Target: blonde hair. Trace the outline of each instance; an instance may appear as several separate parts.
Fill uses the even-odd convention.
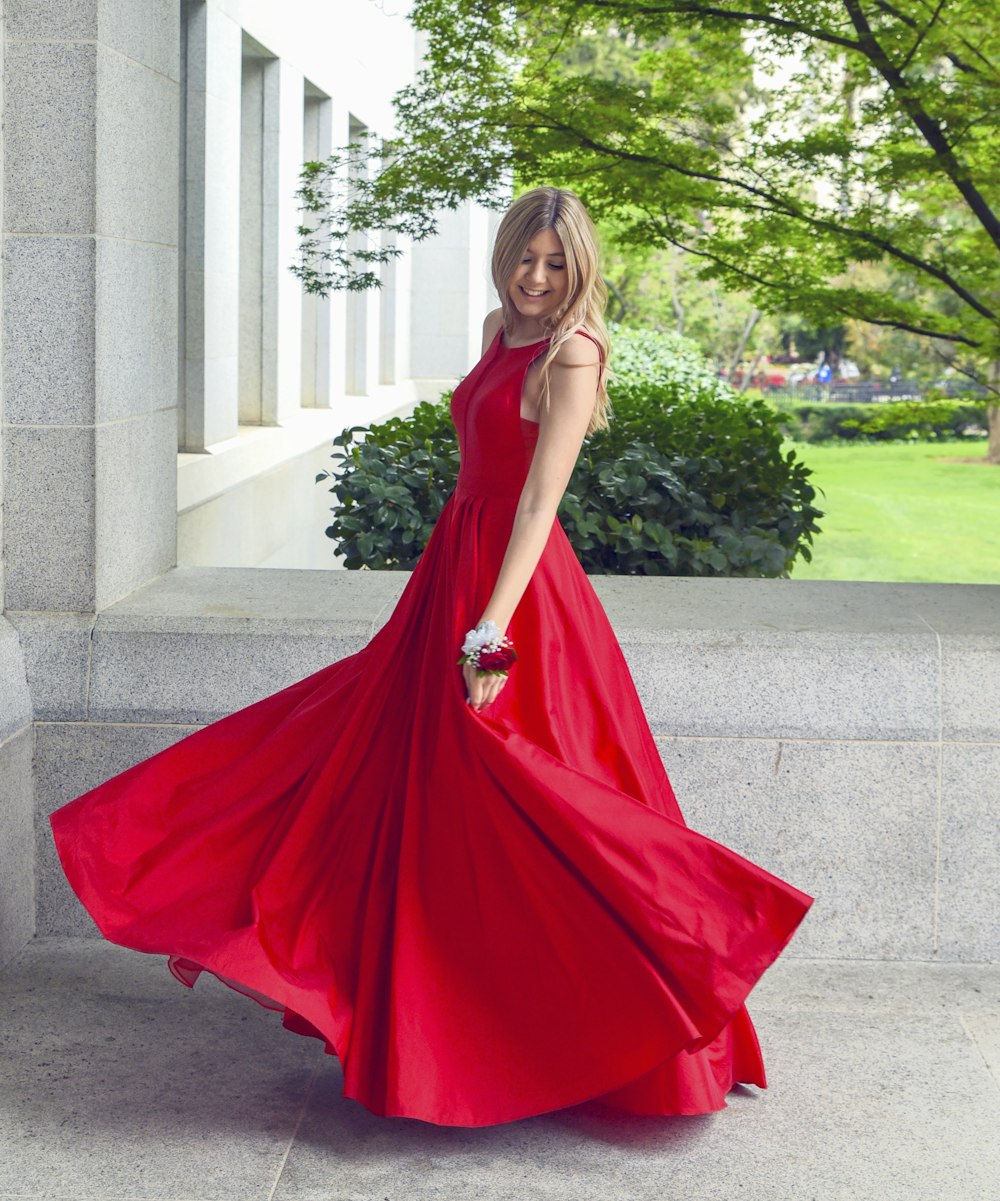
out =
[[[567,297],[562,305],[543,326],[552,341],[542,364],[540,376],[543,387],[543,403],[549,400],[550,366],[560,346],[578,331],[584,331],[594,338],[602,351],[595,406],[586,434],[609,428],[611,406],[606,387],[611,342],[603,318],[609,294],[599,270],[597,232],[579,197],[571,191],[552,187],[539,187],[522,194],[506,212],[498,227],[492,257],[492,277],[502,305],[505,332],[512,337],[518,316],[508,294],[509,283],[531,240],[544,229],[552,229],[561,241],[565,255],[567,278]]]

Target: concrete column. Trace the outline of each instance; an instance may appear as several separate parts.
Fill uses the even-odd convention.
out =
[[[379,308],[379,367],[378,380],[379,384],[390,385],[398,381],[396,348],[399,338],[399,328],[397,322],[398,296],[398,260],[389,260],[381,265],[380,271]],[[383,244],[389,246],[394,246],[398,243],[394,237],[386,237]]]
[[[300,408],[302,323],[300,282],[289,270],[297,249],[297,210],[294,196],[302,163],[304,82],[302,74],[244,33],[240,181],[240,422],[275,426]]]
[[[329,407],[331,402],[333,355],[332,357],[331,296],[323,298],[301,291],[302,344],[301,365],[301,402],[304,407]],[[325,161],[331,153],[333,105],[331,100],[307,81],[304,85],[302,161]],[[296,225],[304,222],[304,215],[296,211]]]
[[[392,340],[393,354],[392,372],[394,381],[408,380],[411,375],[411,340],[409,334],[412,318],[412,241],[400,238],[397,244],[402,248],[403,254],[393,265],[394,302],[393,308],[394,335]]]
[[[181,351],[184,375],[179,425],[179,448],[193,453],[235,434],[238,422],[239,208],[241,27],[219,9],[200,0],[184,0],[186,77],[183,133],[184,139],[183,235],[185,242],[182,270],[183,321]]]
[[[27,683],[21,643],[17,631],[0,615],[0,936],[0,966],[31,938],[35,928],[34,824],[35,799],[33,775],[34,736],[31,700]]]
[[[343,408],[348,374],[348,345],[349,305],[352,299],[351,295],[343,291],[336,291],[331,293],[325,303],[329,321],[330,371],[330,388],[328,405]],[[329,107],[330,115],[330,148],[338,148],[346,145],[350,136],[351,116],[347,108],[335,98],[331,98]]]
[[[299,409],[301,396],[302,284],[289,268],[297,256],[299,215],[295,195],[302,166],[304,81],[302,73],[280,58],[273,66],[274,97],[265,106],[264,146],[264,209],[263,288],[264,295],[262,408],[264,424],[279,424]]]
[[[115,5],[67,5],[56,0],[5,5],[3,152],[4,179],[2,340],[5,401],[2,438],[5,497],[4,546],[6,604],[9,609],[92,612],[111,603],[174,564],[176,539],[179,105],[179,7],[171,0],[148,0],[139,18],[124,20]]]
[[[264,423],[264,344],[265,310],[269,308],[264,277],[264,248],[267,223],[273,216],[273,211],[265,212],[265,114],[274,104],[277,65],[275,59],[244,32],[242,40],[240,145],[239,150],[239,197],[237,226],[239,243],[239,384],[238,422],[245,425],[258,425]]]
[[[367,292],[349,292],[346,298],[346,343],[345,352],[346,368],[344,389],[347,394],[353,396],[368,395],[373,379],[369,372],[370,358],[368,348],[372,335],[369,296]],[[364,124],[352,115],[349,119],[349,136],[352,143],[368,140],[368,132]],[[349,245],[352,250],[365,248],[365,238],[363,233],[355,231],[351,236]],[[352,163],[349,172],[349,180],[367,171],[367,163]]]
[[[498,304],[489,281],[489,214],[478,206],[467,204],[456,210],[440,214],[437,237],[413,245],[411,276],[412,320],[411,373],[415,380],[438,381],[464,376],[480,357],[482,324],[487,311]]]

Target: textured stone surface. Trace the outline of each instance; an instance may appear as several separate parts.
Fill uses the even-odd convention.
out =
[[[19,638],[34,715],[37,720],[80,721],[86,719],[90,644],[94,616],[90,614],[27,612],[8,611],[6,615]]]
[[[35,425],[93,424],[95,412],[95,317],[94,302],[95,240],[89,237],[9,237],[5,241],[3,307],[3,357],[6,421],[12,424]]]
[[[781,741],[746,739],[660,739],[661,754],[687,823],[817,898],[786,953],[806,957],[897,959],[930,958],[934,951],[937,749],[928,745],[900,743]],[[982,869],[974,878],[982,889],[990,886],[990,873]]]
[[[177,82],[101,44],[97,50],[98,78],[96,117],[101,133],[96,148],[96,232],[103,236],[136,239],[168,246],[177,244],[179,191],[176,183],[179,148],[179,88]]]
[[[176,529],[176,409],[172,407],[131,419],[105,424],[96,431],[96,522],[95,541],[97,605],[100,609],[124,596],[148,580],[169,569],[175,561]],[[129,471],[120,469],[127,462]]]
[[[964,1012],[962,1020],[964,1026],[974,1041],[984,1061],[996,1081],[1000,1084],[1000,1002],[996,1002],[989,1013]]]
[[[173,81],[180,82],[180,26],[181,6],[174,0],[144,0],[140,6],[132,0],[97,0],[98,14],[98,34],[102,43]]]
[[[590,579],[608,611],[614,610],[616,628],[624,634],[632,629],[654,631],[664,626],[671,629],[750,630],[797,632],[821,630],[846,633],[961,632],[965,634],[995,634],[1000,591],[999,585],[888,583],[861,581],[823,581],[788,579],[751,579],[595,576]]]
[[[35,783],[36,791],[35,846],[37,886],[37,930],[43,934],[97,935],[95,924],[73,893],[61,869],[48,821],[51,812],[105,780],[172,744],[193,731],[197,727],[169,726],[100,725],[38,722],[36,727]]]
[[[31,698],[26,677],[24,659],[17,630],[4,616],[0,615],[0,743],[17,732],[32,720]]]
[[[4,616],[0,616],[0,964],[17,951],[34,931],[34,873],[32,832],[34,807],[34,794],[32,772],[33,737],[31,699],[27,683],[23,654],[17,630]]]
[[[365,573],[335,589],[314,586],[328,574],[280,570],[261,572],[220,568],[178,568],[150,587],[139,591],[101,613],[94,636],[90,712],[94,720],[204,722],[225,715],[361,649],[388,615],[409,573]],[[198,671],[177,669],[182,663],[198,663]],[[375,581],[376,574],[394,577]]]
[[[376,1116],[340,1095],[340,1068],[316,1042],[284,1031],[277,1017],[205,976],[190,993],[168,975],[163,961],[93,940],[35,939],[0,976],[3,1054],[0,1058],[0,1197],[5,1201],[171,1201],[442,1201],[611,1201],[688,1201],[990,1201],[1000,1185],[1000,1091],[983,1054],[995,1054],[1000,966],[778,960],[762,979],[748,1002],[768,1070],[768,1089],[737,1085],[722,1112],[694,1117],[644,1117],[611,1112],[593,1103],[496,1127],[465,1129]]]
[[[87,611],[95,604],[95,509],[94,504],[95,436],[93,428],[77,427],[46,428],[7,426],[3,438],[5,506],[6,605],[13,610]]]
[[[178,618],[192,623],[187,627],[201,631],[247,629],[256,621],[267,627],[275,623],[286,629],[317,630],[334,626],[349,634],[371,635],[381,626],[411,576],[408,571],[340,572],[334,581],[324,573],[288,569],[263,572],[238,568],[178,567],[101,613],[101,626],[106,631],[167,629]]]
[[[945,739],[971,741],[1000,742],[1000,632],[976,634],[960,628],[942,639],[942,735]],[[1000,597],[994,601],[994,626],[1000,629]]]
[[[99,0],[7,0],[4,9],[5,32],[8,39],[94,39],[97,33],[97,16]]]
[[[34,790],[32,777],[33,729],[29,723],[14,735],[0,739],[0,965],[12,957],[34,933],[35,894],[33,843]],[[0,671],[0,684],[5,680]]]
[[[175,407],[177,403],[177,254],[175,246],[164,246],[102,237],[98,242],[96,273],[96,357],[98,420],[109,421]]]
[[[6,604],[13,610],[86,611],[118,599],[174,563],[176,494],[175,408],[166,408],[144,416],[97,426],[8,426],[3,441],[6,494]]]
[[[215,982],[203,981],[191,992],[169,975],[163,958],[135,955],[88,939],[82,953],[70,944],[32,943],[0,981],[3,1054],[0,1058],[0,1195],[68,1201],[108,1198],[265,1201],[293,1133],[316,1058],[316,1044],[283,1031],[277,1016]]]
[[[717,735],[892,739],[924,739],[938,736],[938,669],[936,645],[932,633],[846,633],[822,629],[797,631],[712,631],[679,629],[650,627],[639,637],[631,630],[620,639],[654,733]]]
[[[367,640],[362,636],[337,635],[297,637],[294,632],[263,635],[257,631],[200,634],[182,631],[105,635],[99,629],[94,638],[89,716],[96,721],[163,722],[203,722],[217,719],[281,689],[362,648]]]
[[[842,1013],[943,1015],[959,1013],[965,1017],[987,1018],[1000,1015],[1000,962],[960,964],[919,960],[885,963],[875,960],[793,960],[783,956],[766,971],[752,993],[753,1012],[838,1012]]]
[[[1000,960],[1000,878],[997,871],[1000,823],[1000,745],[945,745],[942,752],[942,789],[941,856],[938,918],[941,953],[945,959]]]
[[[60,233],[93,233],[96,196],[96,48],[93,43],[57,41],[7,41],[4,52],[4,222],[5,232]]]

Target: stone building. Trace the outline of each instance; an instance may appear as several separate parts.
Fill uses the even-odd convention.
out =
[[[2,595],[4,609],[24,613],[37,630],[84,621],[176,565],[334,568],[333,544],[323,534],[334,498],[314,481],[341,429],[406,410],[458,380],[478,358],[483,316],[492,303],[488,258],[494,214],[473,205],[441,216],[440,233],[384,267],[379,291],[308,296],[293,272],[300,215],[295,197],[301,165],[366,132],[391,133],[393,92],[413,78],[420,51],[404,5],[293,0],[277,5],[251,0],[19,0],[3,4],[3,199]],[[9,625],[3,631],[2,710],[19,710],[18,648]],[[24,846],[9,843],[5,853],[20,859]]]
[[[313,482],[339,429],[403,409],[466,372],[478,357],[481,318],[491,301],[486,264],[491,217],[475,208],[449,215],[434,243],[411,248],[375,293],[311,301],[288,270],[297,216],[293,201],[299,166],[360,129],[386,130],[391,93],[413,73],[417,49],[399,4],[283,0],[2,0],[2,424],[0,428],[0,962],[37,935],[95,934],[56,864],[46,815],[59,805],[205,724],[362,647],[384,621],[408,573],[307,570],[335,565],[322,526],[332,497]],[[606,577],[593,580],[618,634],[688,821],[818,898],[790,953],[817,959],[986,961],[1000,958],[994,843],[1000,802],[1000,587]]]

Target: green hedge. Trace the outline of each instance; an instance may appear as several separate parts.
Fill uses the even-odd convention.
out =
[[[786,437],[799,441],[818,442],[835,440],[886,441],[913,440],[950,440],[985,435],[988,427],[986,406],[982,402],[942,399],[931,399],[867,403],[807,402],[771,397],[768,402],[778,414],[779,424]]]
[[[611,429],[587,437],[561,504],[558,516],[585,570],[590,573],[701,576],[782,576],[799,553],[808,561],[818,516],[808,468],[781,450],[783,435],[775,413],[763,401],[743,401],[716,378],[693,344],[674,335],[614,329],[613,419]],[[336,467],[315,477],[334,481],[330,489],[340,502],[326,534],[334,540],[347,568],[413,568],[458,477],[458,451],[447,395],[438,402],[418,404],[411,417],[345,430],[334,440]]]
[[[436,521],[456,483],[459,466],[459,451],[455,429],[450,417],[450,392],[436,402],[420,402],[408,418],[392,418],[372,426],[352,426],[333,439],[335,470],[317,474],[316,483],[331,477],[334,481],[330,488],[340,503],[325,534],[333,539],[347,569],[412,569],[426,545]]]
[[[637,329],[611,324],[609,328],[613,343],[611,364],[613,377],[609,389],[613,397],[623,400],[636,393],[644,395],[653,390],[659,398],[661,408],[673,403],[690,404],[702,401],[731,400],[735,394],[705,360],[703,353],[695,342],[675,333]]]

